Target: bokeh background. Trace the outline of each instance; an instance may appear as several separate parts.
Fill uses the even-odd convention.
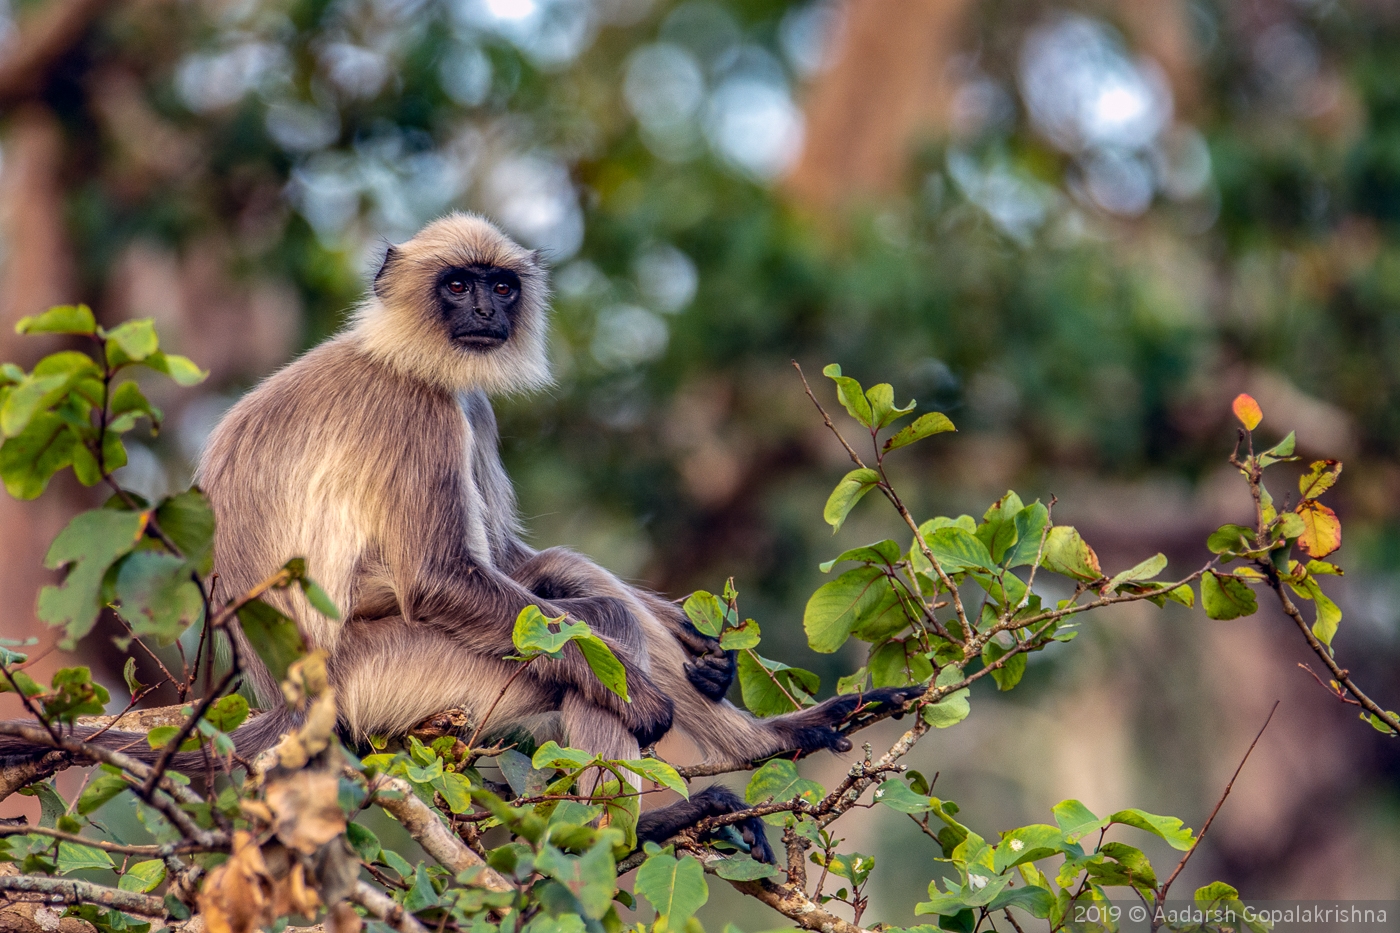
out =
[[[167,429],[132,447],[126,483],[154,494],[182,487],[209,428],[248,385],[341,326],[384,246],[452,207],[482,210],[548,257],[555,268],[554,390],[500,403],[505,452],[535,544],[572,544],[623,575],[675,595],[736,578],[744,611],[762,622],[767,654],[822,672],[827,691],[861,659],[810,653],[799,622],[822,559],[900,530],[872,498],[833,541],[820,507],[846,462],[803,396],[790,359],[816,377],[825,362],[949,414],[962,430],[908,451],[895,472],[920,515],[980,513],[1004,490],[1060,499],[1055,518],[1078,525],[1112,571],[1164,550],[1182,575],[1205,558],[1205,534],[1248,513],[1248,492],[1224,463],[1234,439],[1228,401],[1247,390],[1263,403],[1266,437],[1297,429],[1301,453],[1346,461],[1334,503],[1344,520],[1341,661],[1382,704],[1399,707],[1400,455],[1400,6],[1385,0],[277,0],[10,0],[0,5],[0,358],[28,363],[53,346],[12,335],[12,322],[56,302],[88,301],[104,322],[153,315],[167,344],[213,371],[199,391],[160,392]],[[1182,887],[1221,877],[1253,897],[1400,897],[1400,746],[1361,724],[1296,665],[1309,659],[1292,625],[1268,606],[1252,619],[1210,623],[1199,610],[1123,610],[1088,623],[1077,642],[1037,656],[1015,694],[974,689],[971,720],[927,739],[912,759],[983,835],[1049,817],[1048,806],[1073,795],[1103,814],[1131,804],[1201,824],[1274,700],[1281,708]],[[52,642],[31,611],[47,541],[93,493],[61,480],[37,503],[0,499],[0,632]],[[869,922],[910,923],[938,851],[899,815],[876,811],[849,819],[848,845],[878,858]],[[777,915],[715,887],[704,917],[756,930],[779,926]],[[122,699],[119,652],[96,639],[84,655]],[[811,775],[834,781],[840,762],[807,763]],[[49,651],[35,674],[74,661]]]

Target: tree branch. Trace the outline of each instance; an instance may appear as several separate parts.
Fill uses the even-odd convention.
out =
[[[441,865],[456,874],[468,869],[480,868],[477,880],[482,886],[495,891],[516,891],[515,887],[496,871],[485,864],[484,860],[449,829],[435,813],[416,796],[408,782],[396,777],[381,775],[369,782],[369,797],[398,820],[419,845]],[[380,795],[385,791],[397,794],[397,799]],[[348,768],[347,774],[357,774]]]
[[[110,888],[87,882],[69,879],[27,875],[0,877],[0,891],[38,895],[47,902],[69,904],[89,903],[150,917],[164,918],[165,910],[163,900],[157,897]]]

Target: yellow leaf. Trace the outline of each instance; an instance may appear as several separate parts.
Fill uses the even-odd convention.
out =
[[[1297,507],[1297,512],[1303,520],[1306,532],[1298,539],[1298,545],[1313,558],[1322,558],[1341,547],[1341,525],[1335,511],[1315,500],[1306,500]]]
[[[1246,428],[1251,431],[1259,425],[1262,420],[1262,411],[1257,401],[1250,395],[1242,393],[1237,396],[1232,405],[1232,409],[1235,415]]]

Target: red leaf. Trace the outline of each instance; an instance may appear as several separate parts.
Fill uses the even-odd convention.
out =
[[[1341,524],[1334,511],[1314,500],[1307,500],[1299,504],[1296,510],[1304,522],[1305,532],[1298,540],[1299,546],[1313,558],[1321,558],[1341,547]]]
[[[1253,397],[1244,393],[1237,396],[1232,405],[1232,409],[1235,415],[1246,428],[1251,431],[1259,425],[1263,416],[1260,406]]]

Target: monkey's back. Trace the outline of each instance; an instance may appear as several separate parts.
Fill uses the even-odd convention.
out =
[[[465,448],[465,421],[458,403],[446,392],[408,378],[365,353],[352,332],[318,346],[261,383],[235,404],[211,433],[195,477],[210,499],[216,516],[215,561],[221,601],[246,591],[278,570],[290,557],[306,557],[308,572],[344,612],[353,609],[357,576],[368,571],[366,555],[405,571],[425,557],[402,551],[412,535],[384,535],[385,530],[418,516],[430,515],[447,500],[459,502],[461,493],[454,487]],[[294,619],[316,646],[333,649],[340,626],[311,609],[296,587],[271,596]],[[255,686],[260,698],[276,687],[269,682]]]

